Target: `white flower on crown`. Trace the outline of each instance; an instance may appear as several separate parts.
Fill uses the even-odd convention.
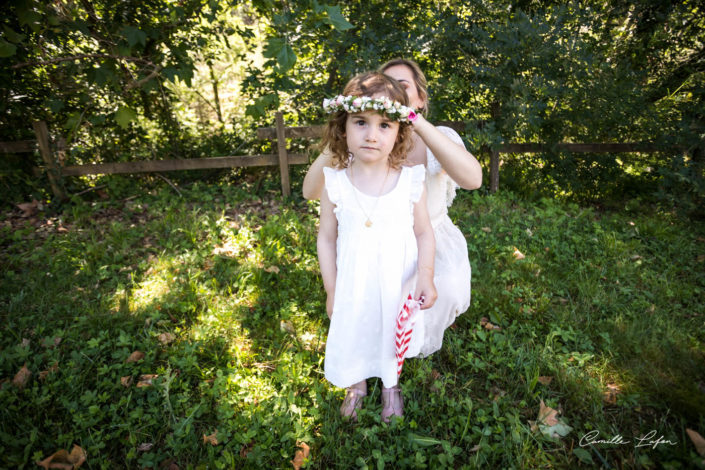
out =
[[[385,114],[390,118],[402,122],[412,122],[416,120],[417,116],[413,109],[407,106],[403,105],[397,101],[393,101],[388,97],[373,98],[368,96],[347,96],[339,95],[332,99],[323,99],[323,108],[325,112],[329,113],[341,111],[352,112],[363,112],[369,109],[372,109]]]

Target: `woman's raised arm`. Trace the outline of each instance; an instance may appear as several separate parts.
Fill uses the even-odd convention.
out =
[[[461,187],[465,189],[471,190],[479,188],[482,184],[482,170],[480,165],[476,158],[462,146],[454,142],[421,115],[413,122],[414,130],[421,138],[439,162],[448,175]]]
[[[320,199],[324,186],[324,180],[323,167],[332,167],[332,154],[326,149],[321,153],[311,165],[304,179],[302,189],[303,197],[308,200],[313,200]]]

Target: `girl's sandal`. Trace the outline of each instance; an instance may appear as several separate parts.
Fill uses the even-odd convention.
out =
[[[340,408],[341,416],[352,419],[353,421],[357,421],[357,410],[362,409],[362,399],[367,395],[366,391],[361,390],[353,387],[346,388],[346,395]]]
[[[400,388],[398,385],[391,388],[382,388],[382,402],[383,406],[381,416],[383,421],[387,423],[389,422],[391,416],[403,416],[403,399]]]

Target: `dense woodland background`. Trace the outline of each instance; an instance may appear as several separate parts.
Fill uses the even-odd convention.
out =
[[[683,209],[687,215],[702,215],[705,120],[705,11],[698,1],[500,1],[494,2],[421,0],[402,5],[356,1],[330,5],[315,1],[130,0],[124,1],[58,0],[12,0],[5,9],[0,30],[0,141],[32,138],[31,120],[47,120],[53,136],[66,138],[70,148],[66,164],[256,154],[269,144],[255,139],[256,126],[272,125],[274,110],[284,110],[287,125],[323,122],[321,98],[339,92],[350,77],[398,56],[418,60],[430,80],[431,120],[461,120],[469,123],[465,137],[469,148],[478,154],[502,142],[654,142],[665,149],[657,154],[545,154],[504,159],[502,184],[527,195],[561,195],[592,202],[639,196]],[[2,157],[0,179],[4,203],[40,196],[47,185],[30,175],[29,166],[41,160],[17,155]],[[96,181],[74,179],[68,192],[78,192]]]

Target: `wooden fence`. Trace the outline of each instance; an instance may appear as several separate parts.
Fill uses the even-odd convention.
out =
[[[296,127],[284,127],[282,112],[277,112],[275,116],[276,127],[257,128],[258,139],[277,141],[277,154],[214,157],[195,159],[150,160],[142,161],[63,166],[65,146],[60,138],[52,147],[46,123],[37,121],[33,126],[38,139],[12,142],[0,142],[0,153],[32,152],[38,149],[46,166],[48,178],[54,195],[61,200],[67,198],[63,183],[63,177],[84,175],[134,173],[223,168],[258,166],[279,166],[283,196],[291,196],[289,166],[297,164],[309,164],[308,155],[287,152],[286,139],[293,138],[319,139],[324,131],[324,125]],[[499,165],[501,153],[533,153],[553,151],[564,151],[576,153],[616,153],[637,152],[650,153],[664,150],[650,143],[561,143],[553,144],[511,143],[499,146],[491,151],[484,148],[481,152],[490,154],[490,192],[496,192],[499,187]],[[466,132],[467,124],[463,122],[440,122],[436,125],[444,125],[452,128],[461,134]]]

